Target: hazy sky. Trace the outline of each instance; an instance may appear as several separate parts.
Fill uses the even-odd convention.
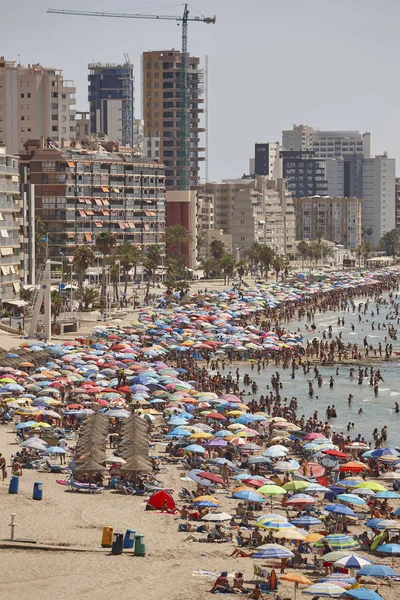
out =
[[[400,162],[399,128],[400,82],[399,70],[400,42],[399,30],[400,4],[398,0],[229,0],[192,0],[191,14],[217,15],[217,24],[189,23],[189,51],[203,60],[206,53],[209,57],[209,174],[211,180],[240,176],[248,170],[248,159],[253,153],[254,141],[280,141],[282,130],[301,123],[324,129],[355,129],[372,132],[372,151],[377,154],[385,150]],[[112,3],[105,0],[16,0],[2,3],[0,22],[0,54],[13,61],[20,54],[22,64],[39,62],[48,67],[63,68],[65,78],[74,80],[77,88],[77,110],[87,110],[87,64],[91,61],[120,62],[127,52],[136,69],[136,117],[141,115],[140,82],[140,55],[143,50],[157,50],[181,47],[181,29],[173,22],[46,15],[47,8],[136,12],[140,13],[181,14],[183,4],[161,4],[155,0],[116,0]]]

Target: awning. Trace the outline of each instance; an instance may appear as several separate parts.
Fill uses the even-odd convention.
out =
[[[102,204],[102,203],[101,199],[95,198],[94,201],[95,199],[95,204],[99,206],[103,205]]]
[[[80,198],[78,199],[79,203],[85,203],[85,199],[84,198]]]
[[[2,213],[0,213],[0,220],[4,220]]]
[[[72,161],[67,161],[67,165],[70,167],[74,168],[75,167],[75,163]]]
[[[24,307],[28,305],[28,302],[23,300],[17,299],[15,300],[3,300],[3,303],[8,304],[19,307]],[[15,282],[13,283],[14,291],[19,292],[20,287],[20,283],[19,282]]]
[[[118,193],[120,193],[120,190],[117,188],[113,188],[113,192]]]
[[[102,186],[102,191],[105,192],[109,192],[109,188],[106,186]]]
[[[124,223],[122,222],[118,222],[118,224],[120,228],[120,229],[124,229],[125,227]]]
[[[7,265],[1,265],[1,271],[2,275],[8,275],[9,273],[9,266]]]
[[[95,223],[96,227],[101,228],[103,227],[102,223],[98,221],[96,222]]]
[[[129,226],[130,228],[134,228],[135,226],[134,222],[129,222]]]
[[[86,216],[86,212],[83,210],[78,210],[78,212],[81,217],[85,217]]]
[[[0,230],[1,237],[8,238],[9,236],[8,231],[6,230]]]
[[[90,161],[85,161],[84,164],[84,166],[90,166],[91,165]]]
[[[14,265],[10,265],[10,272],[13,274],[17,273],[16,272]]]
[[[103,205],[108,206],[109,206],[109,201],[107,199],[103,199],[102,201]]]
[[[1,247],[0,250],[1,256],[8,256],[13,254],[13,249],[9,247]]]
[[[103,215],[108,216],[110,215],[108,214],[110,214],[108,210],[103,210],[102,213]]]
[[[144,228],[147,232],[150,228],[149,224],[145,223],[144,226]]]
[[[67,237],[71,239],[71,238],[75,238],[75,233],[73,232],[68,232],[67,235]]]
[[[92,235],[89,233],[85,233],[84,236],[85,234],[85,239],[87,242],[91,242],[93,241],[92,239]]]
[[[85,200],[86,204],[87,204],[91,205],[92,203],[91,199],[89,198],[85,198]]]
[[[86,210],[86,215],[92,216],[93,215],[94,215],[93,211],[91,210]]]

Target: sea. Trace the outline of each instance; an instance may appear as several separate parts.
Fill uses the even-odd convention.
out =
[[[364,356],[363,340],[366,335],[369,343],[376,347],[381,342],[384,356],[385,343],[393,343],[393,357],[399,351],[399,360],[380,361],[378,352],[376,359],[359,363],[365,367],[373,365],[375,369],[379,368],[384,380],[379,383],[379,396],[375,399],[373,388],[369,383],[369,376],[364,378],[362,386],[358,384],[358,365],[344,365],[338,363],[333,366],[318,366],[324,384],[318,388],[316,379],[313,383],[314,395],[311,399],[308,394],[308,381],[314,377],[313,369],[305,376],[302,369],[297,369],[295,379],[291,379],[291,370],[270,365],[257,374],[257,366],[252,372],[249,363],[239,366],[241,375],[248,373],[251,379],[256,381],[259,389],[255,397],[271,392],[271,377],[278,369],[283,385],[281,396],[289,401],[294,395],[298,402],[297,415],[312,416],[316,410],[320,419],[325,422],[327,406],[335,405],[337,417],[330,420],[332,431],[341,432],[354,438],[359,434],[374,447],[372,433],[375,427],[380,431],[386,425],[388,429],[387,446],[400,447],[400,413],[395,413],[395,402],[400,402],[400,327],[395,319],[385,319],[394,314],[389,305],[381,305],[377,316],[375,303],[370,300],[366,315],[362,314],[362,322],[358,321],[358,305],[361,301],[355,301],[356,308],[354,313],[350,305],[350,311],[328,311],[315,316],[316,331],[307,330],[305,325],[311,326],[311,322],[294,320],[286,325],[287,331],[300,333],[305,341],[317,337],[321,339],[324,331],[328,334],[328,328],[331,324],[333,339],[341,333],[343,342],[357,344]],[[399,341],[388,338],[387,329],[382,328],[383,323],[387,327],[389,323],[399,330]],[[346,319],[344,326],[337,326],[338,317]],[[231,370],[233,375],[237,367],[225,367],[225,375]],[[331,375],[335,379],[333,388],[328,387]],[[347,405],[349,394],[353,395],[351,406]],[[350,377],[350,367],[354,367],[354,377]],[[350,431],[346,430],[349,422],[354,424]],[[241,383],[240,389],[250,390]],[[374,320],[375,330],[370,326]],[[360,408],[364,409],[362,414],[358,414]],[[340,374],[335,374],[338,365]],[[251,393],[245,400],[253,398]],[[356,327],[352,332],[351,323]],[[382,329],[377,329],[379,322]],[[373,310],[375,315],[371,316]]]

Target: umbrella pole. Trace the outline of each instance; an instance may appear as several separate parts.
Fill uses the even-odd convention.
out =
[[[296,600],[296,596],[298,585],[297,581],[296,583],[295,581],[294,594],[294,600]]]

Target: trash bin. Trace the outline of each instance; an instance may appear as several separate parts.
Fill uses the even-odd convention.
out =
[[[123,548],[126,549],[134,549],[135,539],[135,533],[137,533],[133,530],[127,529],[125,534]]]
[[[142,534],[135,534],[135,556],[145,556],[146,552],[146,548],[143,539],[144,541],[144,535]]]
[[[19,477],[14,475],[12,475],[10,480],[8,493],[11,494],[18,494],[19,484]]]
[[[104,548],[110,548],[112,547],[113,537],[113,528],[111,527],[104,527],[103,530],[101,545]]]
[[[33,494],[33,499],[36,500],[42,500],[43,496],[43,483],[41,482],[36,482],[34,483]]]
[[[113,541],[111,551],[113,555],[117,555],[122,554],[123,550],[124,535],[121,533],[114,533],[113,536]]]

